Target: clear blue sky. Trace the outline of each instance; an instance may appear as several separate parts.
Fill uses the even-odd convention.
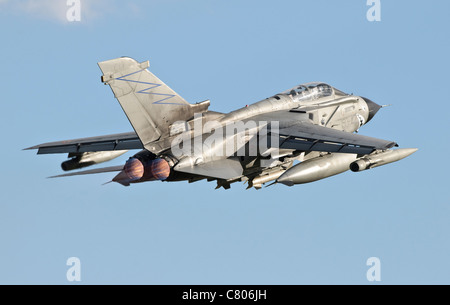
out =
[[[65,23],[65,0],[20,1],[2,0],[0,6],[1,127],[2,131],[0,213],[0,283],[66,284],[67,258],[79,256],[82,266],[82,284],[368,284],[366,260],[370,257],[380,257],[383,284],[449,283],[450,258],[449,133],[450,3],[446,1],[382,1],[382,21],[373,23],[366,21],[366,0],[328,1],[186,1],[176,0],[128,1],[82,1],[82,22]],[[258,191],[245,189],[244,185],[234,184],[230,191],[214,190],[215,183],[146,183],[125,188],[118,184],[103,185],[113,174],[69,178],[57,180],[44,178],[59,173],[64,155],[39,156],[20,149],[44,142],[130,131],[131,127],[109,88],[101,84],[97,62],[127,55],[141,61],[150,60],[151,70],[189,102],[211,99],[211,110],[226,112],[260,100],[303,82],[325,81],[344,91],[365,96],[380,104],[394,104],[380,111],[370,124],[361,129],[361,134],[397,141],[403,148],[418,147],[420,151],[403,161],[362,173],[348,173],[311,184],[289,188],[281,185]],[[122,165],[131,152],[107,165]]]

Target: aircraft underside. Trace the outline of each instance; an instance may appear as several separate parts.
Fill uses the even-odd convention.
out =
[[[399,145],[395,142],[363,136],[356,132],[371,120],[382,107],[366,98],[347,94],[324,83],[310,83],[300,85],[261,101],[225,114],[208,110],[211,102],[207,101],[191,105],[148,70],[149,62],[139,63],[133,59],[124,57],[98,63],[102,72],[102,82],[109,85],[133,127],[134,132],[47,143],[28,148],[38,150],[38,154],[50,154],[67,153],[69,159],[61,164],[62,170],[70,172],[54,177],[62,177],[102,173],[116,173],[111,181],[127,186],[148,181],[163,181],[167,182],[184,181],[191,183],[204,180],[217,182],[217,188],[230,188],[231,183],[242,182],[249,188],[259,189],[264,185],[282,184],[289,186],[313,182],[348,171],[359,172],[398,161],[414,153],[417,149],[394,149]],[[112,160],[133,150],[137,150],[125,164],[82,171],[77,170]]]

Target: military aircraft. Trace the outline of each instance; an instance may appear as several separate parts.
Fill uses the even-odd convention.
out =
[[[396,142],[373,138],[357,134],[360,127],[368,123],[382,107],[366,98],[345,93],[325,83],[315,82],[300,85],[253,104],[228,113],[209,111],[209,100],[191,105],[149,71],[149,62],[139,62],[127,56],[97,63],[103,73],[101,80],[105,85],[109,85],[133,127],[133,132],[47,143],[27,148],[38,150],[38,154],[68,153],[69,160],[62,163],[62,170],[71,171],[114,159],[130,150],[140,150],[123,165],[68,173],[53,177],[61,177],[112,172],[119,172],[112,180],[125,186],[148,181],[186,181],[190,183],[206,179],[217,182],[217,188],[229,188],[232,183],[241,181],[257,189],[270,182],[290,186],[312,182],[348,171],[358,172],[398,161],[414,153],[417,149],[392,149],[398,146]]]

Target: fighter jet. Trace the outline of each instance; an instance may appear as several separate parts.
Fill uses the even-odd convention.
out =
[[[229,189],[232,183],[243,182],[250,188],[260,189],[267,183],[290,186],[313,182],[348,171],[359,172],[398,161],[416,152],[416,148],[396,149],[398,143],[364,136],[357,133],[361,127],[371,121],[382,107],[367,98],[345,93],[325,83],[315,82],[299,85],[263,100],[228,113],[209,111],[210,100],[194,104],[190,104],[149,71],[149,62],[139,62],[127,56],[97,63],[102,71],[101,81],[111,88],[133,128],[132,132],[41,144],[26,149],[37,149],[38,154],[67,153],[69,159],[61,164],[63,171],[72,171],[111,160],[131,150],[139,150],[122,165],[68,173],[53,177],[60,177],[113,172],[117,172],[110,182],[116,182],[125,186],[148,181],[162,181],[166,182],[183,181],[193,182],[204,180],[217,182],[217,188]]]

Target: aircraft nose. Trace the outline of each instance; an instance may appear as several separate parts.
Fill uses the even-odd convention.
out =
[[[367,123],[368,122],[376,115],[376,113],[383,107],[379,105],[367,98],[362,97],[366,103],[368,107],[369,111],[369,115]]]

